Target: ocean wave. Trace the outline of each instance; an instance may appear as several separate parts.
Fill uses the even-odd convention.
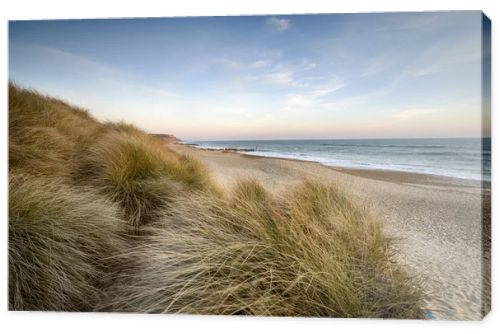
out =
[[[388,144],[381,144],[383,145],[377,144],[348,144],[328,143],[317,143],[319,144],[314,144],[319,146],[338,147],[364,147],[387,148],[393,148],[416,149],[420,148],[425,149],[433,148],[437,149],[442,148],[448,148],[448,146],[442,145],[408,145],[400,144],[402,145]]]
[[[372,143],[319,143],[315,141],[290,141],[286,142],[266,141],[253,142],[235,141],[229,142],[197,142],[200,148],[215,150],[233,150],[249,155],[317,162],[327,166],[349,168],[374,169],[427,174],[474,180],[491,180],[490,174],[487,165],[490,158],[489,152],[479,147],[475,149],[475,142],[466,143],[462,146],[456,143],[411,144],[398,143],[392,144]],[[480,168],[483,161],[483,174]]]
[[[253,152],[240,152],[243,154],[265,157],[290,159],[313,162],[317,162],[326,166],[333,167],[347,168],[366,169],[384,170],[426,174],[472,180],[490,180],[490,175],[482,175],[480,170],[477,172],[465,170],[457,170],[443,169],[425,165],[418,165],[384,164],[359,161],[330,159],[326,158],[295,154],[271,152],[255,151]]]

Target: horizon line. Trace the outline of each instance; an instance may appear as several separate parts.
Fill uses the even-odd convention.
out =
[[[464,136],[460,137],[382,137],[372,138],[368,137],[364,138],[284,138],[248,139],[186,139],[178,138],[181,142],[210,141],[280,141],[303,140],[315,140],[319,141],[324,140],[379,140],[414,139],[491,139],[491,136]]]

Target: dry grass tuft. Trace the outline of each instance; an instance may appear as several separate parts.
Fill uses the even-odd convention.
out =
[[[422,317],[420,307],[420,292],[413,281],[393,262],[388,241],[383,235],[379,224],[371,218],[365,210],[357,207],[340,191],[334,187],[308,181],[299,186],[282,199],[272,199],[256,181],[247,181],[239,184],[229,198],[217,198],[201,193],[195,197],[177,199],[172,208],[144,239],[143,245],[116,259],[124,269],[111,289],[109,299],[100,308],[106,310],[158,313],[237,314],[291,316],[376,317],[416,318]]]
[[[122,233],[124,222],[118,217],[119,213],[117,207],[93,191],[70,188],[54,179],[33,178],[21,175],[10,177],[9,191],[9,309],[18,310],[90,311],[101,297],[100,282],[110,268],[103,259],[125,248]]]
[[[84,110],[67,104],[59,100],[44,96],[36,92],[19,88],[9,83],[9,170],[23,173],[49,176],[68,177],[71,171],[71,166],[74,159],[74,154],[78,149],[94,138],[101,129],[101,125],[96,121]]]
[[[195,160],[175,153],[162,146],[155,138],[146,135],[133,129],[123,128],[110,130],[96,141],[80,160],[81,164],[78,170],[77,178],[86,184],[90,184],[101,190],[122,206],[126,216],[132,226],[137,228],[156,219],[158,211],[168,205],[169,201],[185,189],[204,189],[212,186],[207,170]]]

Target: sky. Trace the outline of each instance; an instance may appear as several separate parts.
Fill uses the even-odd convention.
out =
[[[257,16],[85,20],[10,21],[9,26],[9,79],[22,86],[55,96],[87,109],[99,120],[130,122],[149,132],[173,134],[184,140],[273,139],[481,137],[481,49],[482,15],[479,11],[452,12]]]

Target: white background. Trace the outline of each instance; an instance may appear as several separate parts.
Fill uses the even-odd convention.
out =
[[[495,80],[498,76],[497,60],[498,32],[497,25],[500,15],[498,1],[476,0],[422,0],[418,1],[384,0],[338,0],[334,1],[318,0],[199,0],[165,1],[135,0],[110,1],[98,0],[77,1],[65,0],[16,1],[2,0],[0,4],[0,33],[1,39],[0,68],[3,78],[0,82],[0,99],[2,106],[0,148],[0,208],[4,233],[0,233],[1,244],[0,249],[0,325],[3,333],[22,333],[26,332],[45,333],[128,333],[173,332],[230,333],[234,332],[260,334],[264,332],[285,333],[347,332],[388,333],[445,333],[449,331],[453,333],[500,332],[500,315],[497,289],[499,266],[496,242],[498,235],[496,208],[498,210],[496,176],[497,168],[496,157],[499,151],[495,131],[498,126],[494,111],[492,116],[493,138],[493,263],[493,310],[482,322],[411,321],[281,318],[201,316],[61,313],[7,312],[7,275],[7,237],[8,233],[7,184],[7,162],[8,142],[7,127],[8,20],[27,19],[134,17],[236,15],[243,14],[288,14],[397,11],[463,10],[483,10],[492,21],[493,85],[492,109],[496,110]]]

